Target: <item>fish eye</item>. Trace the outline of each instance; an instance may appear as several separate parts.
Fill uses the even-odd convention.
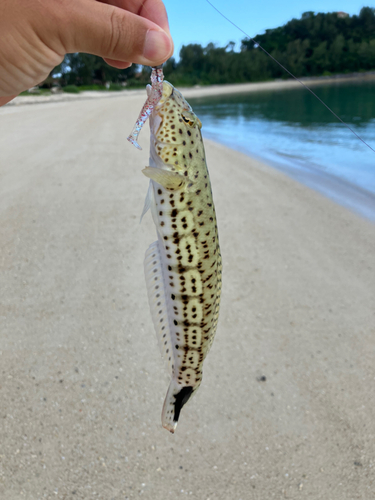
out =
[[[182,112],[181,114],[181,118],[183,119],[185,123],[192,127],[194,127],[197,121],[197,117],[194,115],[188,112]]]

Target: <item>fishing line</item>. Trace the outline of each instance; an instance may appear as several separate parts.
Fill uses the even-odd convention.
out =
[[[226,20],[241,32],[248,38],[268,56],[276,63],[294,79],[298,82],[316,98],[322,104],[344,125],[364,144],[373,152],[375,153],[375,150],[363,139],[345,122],[317,95],[305,84],[299,78],[295,76],[285,67],[278,61],[265,49],[253,38],[251,37],[244,31],[232,21],[227,17],[212,4],[210,0],[205,1]]]

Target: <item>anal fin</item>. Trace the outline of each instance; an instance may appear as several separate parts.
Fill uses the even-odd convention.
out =
[[[173,346],[168,314],[168,303],[163,276],[163,272],[159,244],[159,240],[151,244],[146,252],[144,263],[145,276],[149,302],[152,318],[156,333],[161,353],[167,364],[169,374],[172,376],[173,370]]]

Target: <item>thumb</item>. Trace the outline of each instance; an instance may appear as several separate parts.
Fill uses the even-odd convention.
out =
[[[125,10],[110,5],[94,1],[96,2],[75,2],[72,9],[63,21],[59,24],[60,38],[64,46],[65,52],[85,52],[100,56],[111,60],[135,63],[145,65],[158,65],[166,61],[173,54],[173,43],[170,35],[156,24],[149,20]]]

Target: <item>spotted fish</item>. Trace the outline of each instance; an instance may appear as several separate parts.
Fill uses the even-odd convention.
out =
[[[150,150],[150,165],[142,171],[151,180],[143,214],[150,207],[157,232],[157,241],[151,244],[146,253],[144,265],[150,308],[161,351],[166,361],[171,380],[162,411],[162,426],[171,432],[175,431],[182,407],[191,397],[201,384],[203,362],[212,344],[217,327],[220,303],[222,266],[215,212],[201,131],[201,123],[183,96],[168,82],[164,81],[159,102],[154,106],[150,116],[151,143]],[[149,96],[153,89],[148,87]]]

